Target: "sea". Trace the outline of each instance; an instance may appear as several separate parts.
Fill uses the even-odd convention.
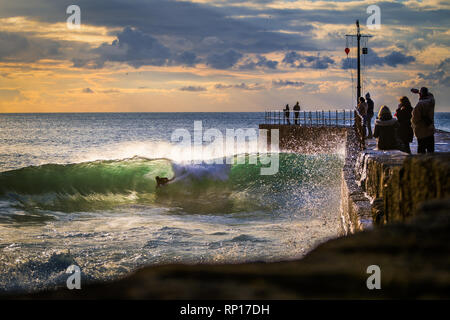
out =
[[[270,156],[278,158],[279,166],[274,174],[262,174],[263,163],[260,151],[251,140],[236,140],[232,149],[219,148],[206,156],[190,144],[180,145],[179,136],[195,137],[195,128],[200,125],[204,133],[226,134],[227,130],[256,130],[264,120],[263,113],[55,113],[51,114],[0,114],[0,292],[17,292],[42,290],[65,286],[68,275],[65,270],[72,265],[80,267],[82,282],[106,281],[122,277],[144,266],[178,263],[188,264],[209,263],[213,264],[258,261],[265,262],[296,259],[303,256],[321,243],[339,235],[339,217],[341,170],[344,164],[344,152],[313,154],[300,154],[271,150]],[[436,127],[450,132],[450,113],[436,113]],[[172,179],[168,184],[158,188],[155,181],[156,176]],[[201,147],[211,145],[213,140],[204,138],[200,140]]]

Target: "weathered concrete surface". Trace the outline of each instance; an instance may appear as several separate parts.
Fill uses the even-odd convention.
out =
[[[353,128],[343,127],[309,126],[270,124],[261,124],[258,128],[267,130],[278,129],[279,131],[279,146],[280,150],[287,150],[304,154],[327,153],[340,153],[345,147],[345,143],[348,130],[352,130]],[[269,131],[268,138],[268,143],[270,146],[271,137]]]
[[[438,153],[423,155],[408,155],[399,151],[388,151],[366,150],[359,155],[355,168],[355,177],[360,187],[372,201],[372,215],[375,222],[383,224],[395,221],[403,221],[412,216],[414,211],[421,202],[450,197],[450,153]]]
[[[321,245],[303,259],[296,261],[273,263],[255,263],[231,265],[171,265],[145,268],[121,280],[103,284],[83,285],[80,291],[63,289],[7,298],[42,299],[98,299],[102,298],[137,299],[265,299],[336,298],[340,299],[381,298],[406,298],[411,299],[450,298],[450,199],[427,203],[419,208],[413,220],[400,224],[393,224],[330,241]],[[369,265],[378,265],[381,269],[381,290],[368,290],[366,286],[367,275],[366,270]]]
[[[394,150],[387,151],[375,150],[376,144],[374,139],[370,139],[365,150],[358,152],[357,159],[347,160],[344,167],[341,191],[341,211],[342,233],[345,234],[363,230],[371,226],[371,222],[378,224],[383,224],[396,221],[403,221],[412,216],[414,211],[420,203],[435,199],[442,199],[450,196],[450,132],[438,131],[435,136],[436,142],[436,152],[432,155],[409,155],[400,151]],[[413,144],[412,151],[416,150],[417,146]]]

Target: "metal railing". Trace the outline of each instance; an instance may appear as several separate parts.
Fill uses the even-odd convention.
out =
[[[278,124],[312,126],[344,126],[349,127],[355,125],[355,110],[331,110],[301,111],[297,112],[291,111],[288,113],[282,110],[265,111],[265,124]]]

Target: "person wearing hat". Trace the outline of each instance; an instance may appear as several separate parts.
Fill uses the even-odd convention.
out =
[[[372,131],[371,122],[372,124],[372,119],[374,115],[374,103],[370,96],[370,94],[371,93],[367,92],[365,98],[366,96],[366,102],[368,107],[367,109],[366,120],[367,132],[368,130],[367,138],[371,139],[373,135]]]
[[[399,139],[397,131],[399,127],[398,121],[392,117],[392,114],[389,108],[385,105],[380,108],[377,119],[375,121],[374,137],[377,139],[377,150],[400,150],[404,151],[403,146]]]
[[[418,142],[418,153],[433,153],[435,148],[434,131],[435,133],[434,120],[434,114],[435,102],[433,94],[430,93],[426,87],[422,87],[420,91],[416,89],[411,89],[411,92],[419,94],[419,100],[417,104],[412,113],[412,117],[411,121],[413,130]]]

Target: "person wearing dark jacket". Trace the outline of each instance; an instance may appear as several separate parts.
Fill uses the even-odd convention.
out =
[[[375,121],[374,137],[377,139],[377,150],[397,150],[406,151],[402,145],[398,137],[397,131],[399,127],[398,121],[392,117],[392,113],[388,107],[384,105],[380,109],[377,119]]]
[[[402,141],[404,145],[406,152],[411,154],[411,152],[409,144],[412,142],[414,134],[411,124],[412,113],[413,109],[409,100],[406,96],[400,97],[400,102],[396,111],[395,115],[397,118],[400,126],[399,129],[399,137]]]
[[[300,110],[300,106],[298,101],[297,101],[293,108],[294,112],[295,120],[295,124],[298,124],[298,119]]]
[[[435,100],[433,94],[430,93],[426,87],[422,87],[420,91],[416,89],[410,89],[414,93],[418,93],[420,96],[419,101],[413,111],[411,121],[415,136],[417,137],[418,145],[418,153],[427,153],[425,152],[433,153],[435,149],[435,145],[434,132],[435,134],[434,118]]]
[[[366,100],[368,108],[367,111],[366,120],[366,124],[368,133],[367,138],[371,139],[373,135],[372,130],[371,123],[372,125],[372,119],[374,115],[374,103],[370,96],[370,93],[366,93]]]
[[[286,123],[290,125],[290,113],[289,104],[287,104],[284,110],[285,122]]]

